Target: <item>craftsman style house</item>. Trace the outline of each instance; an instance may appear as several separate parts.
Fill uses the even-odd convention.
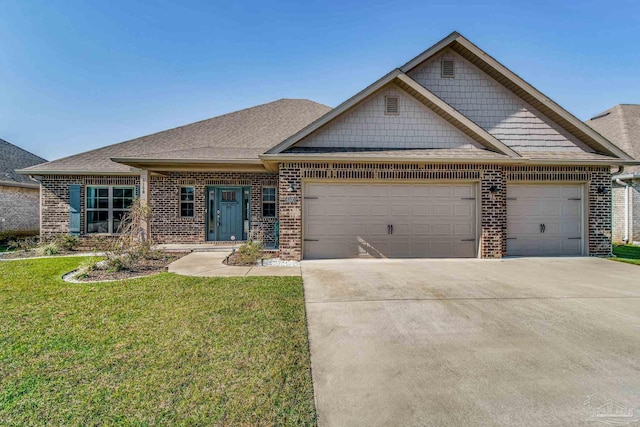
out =
[[[620,165],[635,164],[630,156],[548,98],[458,33],[453,33],[333,109],[310,101],[284,99],[22,170],[41,181],[42,233],[113,234],[135,196],[153,209],[148,231],[155,242],[227,242],[261,234],[267,244],[277,244],[283,259],[350,257],[472,257],[497,258],[507,255],[609,255],[611,240],[610,202],[611,171]]]

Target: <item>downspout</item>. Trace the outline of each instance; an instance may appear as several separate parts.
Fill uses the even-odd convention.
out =
[[[615,182],[619,185],[624,186],[625,190],[625,205],[624,209],[625,213],[625,227],[624,242],[629,244],[629,199],[630,185],[627,183],[619,179],[615,179]]]

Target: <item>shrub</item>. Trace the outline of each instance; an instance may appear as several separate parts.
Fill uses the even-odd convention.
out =
[[[79,242],[79,237],[74,235],[68,234],[63,234],[65,235],[60,235],[55,238],[54,243],[61,249],[69,251],[76,250],[78,246]]]
[[[10,240],[7,245],[8,249],[18,250],[29,251],[36,248],[39,244],[40,239],[36,236],[31,237]]]
[[[37,237],[39,234],[39,230],[35,229],[31,230],[14,230],[0,231],[0,243],[7,243],[13,241],[15,241]]]
[[[50,256],[58,254],[60,251],[59,247],[57,246],[55,242],[50,243],[46,244],[40,246],[36,249],[38,254],[45,256]]]
[[[257,261],[263,257],[263,253],[264,247],[261,241],[248,241],[239,247],[237,251],[236,250],[231,258],[231,263],[235,265],[254,265]]]

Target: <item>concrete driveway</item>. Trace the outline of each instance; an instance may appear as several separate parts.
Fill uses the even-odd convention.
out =
[[[476,260],[347,260],[303,261],[302,268],[309,328],[313,378],[320,426],[543,425],[583,425],[606,421],[637,421],[640,417],[640,266],[590,258],[538,259]],[[616,404],[632,413],[629,417],[604,417]],[[605,404],[605,414],[596,410]]]

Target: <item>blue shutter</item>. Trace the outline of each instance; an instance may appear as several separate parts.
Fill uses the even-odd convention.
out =
[[[71,184],[69,187],[69,204],[70,210],[69,229],[69,233],[75,235],[80,235],[80,223],[81,201],[81,185],[77,184]]]
[[[135,198],[139,199],[140,197],[140,185],[137,185],[136,187],[136,191]]]

